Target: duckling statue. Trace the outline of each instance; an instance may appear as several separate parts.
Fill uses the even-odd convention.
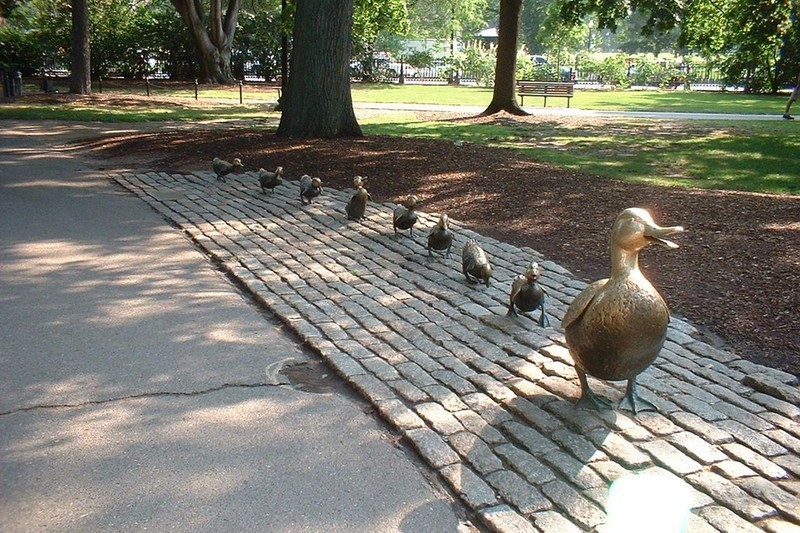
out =
[[[305,205],[306,203],[310,204],[314,198],[320,195],[323,189],[321,179],[316,177],[313,178],[306,174],[301,177],[299,185],[301,204]]]
[[[216,175],[217,180],[225,182],[228,174],[241,170],[243,166],[239,158],[235,158],[232,163],[219,158],[220,157],[215,157],[212,162],[212,167]]]
[[[486,254],[476,240],[470,238],[464,246],[462,250],[462,271],[468,283],[476,283],[482,280],[488,288],[492,272],[492,267]]]
[[[259,182],[263,193],[266,193],[266,189],[270,189],[270,191],[274,192],[274,188],[282,183],[283,166],[278,166],[273,173],[262,168],[259,169]]]
[[[517,276],[513,279],[510,294],[507,316],[517,316],[517,308],[521,312],[526,313],[541,309],[541,313],[538,322],[539,327],[550,327],[550,323],[545,311],[546,289],[538,283],[541,274],[541,269],[538,263],[531,262],[524,273]]]
[[[396,208],[393,213],[393,225],[395,234],[397,234],[398,229],[404,230],[409,229],[409,237],[413,237],[413,227],[419,219],[415,209],[419,201],[416,195],[412,195],[403,201],[401,205]]]
[[[597,410],[613,408],[608,401],[595,395],[589,387],[586,374],[605,380],[628,380],[627,389],[619,408],[630,409],[634,414],[643,410],[657,410],[653,404],[636,396],[635,378],[655,360],[665,341],[670,315],[664,300],[639,269],[638,253],[649,244],[656,244],[671,249],[679,247],[664,237],[684,231],[681,226],[665,227],[658,226],[646,210],[638,208],[629,208],[621,212],[616,218],[611,230],[611,277],[593,282],[577,295],[569,307],[562,321],[567,344],[581,384],[582,394],[576,406]]]
[[[454,234],[449,228],[449,219],[447,214],[441,214],[437,224],[431,230],[427,238],[427,249],[429,258],[432,258],[432,250],[445,251],[445,257],[450,258],[450,252],[454,238]]]
[[[353,220],[360,220],[364,218],[368,201],[371,201],[371,197],[368,192],[364,187],[364,181],[368,178],[359,176],[355,176],[353,180],[353,186],[356,190],[355,194],[351,197],[345,208],[348,219]]]

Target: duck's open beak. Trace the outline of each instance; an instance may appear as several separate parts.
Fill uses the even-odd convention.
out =
[[[651,242],[670,249],[675,249],[679,247],[678,245],[664,238],[673,234],[684,232],[683,226],[663,227],[654,224],[652,225],[646,225],[644,232],[644,236]]]

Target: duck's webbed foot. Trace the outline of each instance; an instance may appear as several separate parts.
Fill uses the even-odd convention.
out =
[[[609,410],[613,409],[613,404],[607,400],[596,395],[589,387],[585,372],[576,368],[577,373],[581,384],[581,397],[576,404],[576,407],[585,409],[598,411],[603,410]]]
[[[618,408],[632,411],[634,415],[642,411],[658,411],[658,408],[652,403],[639,397],[636,393],[635,377],[629,379],[625,395]]]
[[[542,304],[541,312],[538,323],[539,327],[548,328],[550,327],[550,322],[543,305]]]

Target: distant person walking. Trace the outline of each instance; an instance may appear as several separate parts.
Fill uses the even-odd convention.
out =
[[[785,109],[785,113],[783,115],[783,119],[792,120],[795,118],[789,114],[790,109],[794,102],[798,99],[798,95],[800,90],[800,71],[797,76],[795,86],[790,96]]]

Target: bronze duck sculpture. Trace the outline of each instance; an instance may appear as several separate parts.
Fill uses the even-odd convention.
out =
[[[492,267],[485,252],[474,239],[469,239],[462,249],[462,271],[468,283],[476,283],[481,280],[488,288],[492,272]]]
[[[398,229],[403,230],[409,229],[409,236],[413,237],[413,227],[419,219],[415,209],[419,202],[419,201],[416,195],[411,195],[399,206],[394,209],[393,216],[393,226],[395,234],[397,234]]]
[[[305,205],[306,203],[310,204],[314,198],[320,195],[323,189],[321,179],[316,177],[313,178],[308,175],[303,175],[300,179],[299,187],[301,204]]]
[[[450,257],[450,252],[454,238],[454,234],[449,228],[449,219],[447,214],[441,214],[437,224],[431,230],[427,238],[427,249],[429,258],[432,258],[432,250],[444,251],[446,259]]]
[[[235,172],[243,168],[240,158],[235,158],[232,163],[219,158],[220,157],[215,157],[212,162],[212,167],[216,175],[217,180],[226,181],[225,176],[233,172]]]
[[[273,173],[262,168],[259,169],[259,183],[263,192],[266,193],[266,189],[270,189],[270,191],[274,192],[274,188],[282,183],[283,166],[278,166]]]
[[[595,281],[579,293],[570,305],[562,321],[567,344],[581,384],[582,394],[577,406],[597,410],[613,408],[609,402],[595,395],[589,387],[586,374],[605,380],[628,380],[627,389],[619,408],[631,409],[635,415],[640,410],[657,410],[653,404],[637,397],[635,387],[635,378],[655,360],[665,341],[670,315],[666,304],[658,292],[639,270],[638,253],[651,243],[671,249],[679,247],[664,237],[684,231],[681,226],[659,227],[646,210],[638,208],[624,209],[616,218],[611,231],[611,278]]]
[[[368,178],[359,176],[355,176],[353,180],[353,186],[356,190],[354,194],[346,205],[345,210],[349,220],[359,220],[366,218],[365,215],[367,203],[372,199],[368,192],[364,187],[364,181]]]
[[[531,262],[524,273],[517,276],[513,279],[510,292],[509,305],[507,316],[517,316],[517,309],[524,313],[531,312],[537,309],[542,309],[538,322],[539,327],[550,327],[550,323],[545,311],[546,290],[538,281],[541,275],[541,269],[538,263]]]

